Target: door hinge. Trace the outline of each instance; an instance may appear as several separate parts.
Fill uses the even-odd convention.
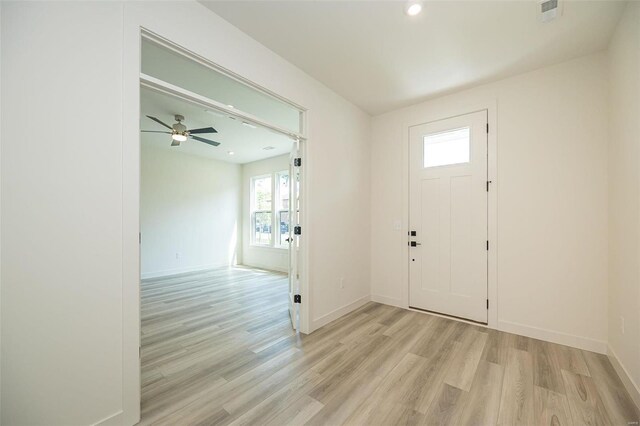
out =
[[[489,242],[487,239],[486,244],[486,250],[489,250]]]
[[[301,295],[299,294],[295,294],[294,297],[294,303],[301,304]]]
[[[489,192],[489,186],[491,182],[492,181],[486,181],[486,192]]]
[[[139,358],[141,358],[141,348],[139,345]]]
[[[141,232],[139,232],[139,244],[141,244]]]
[[[294,159],[294,166],[296,167],[300,167],[302,163],[301,157],[300,159],[299,157]]]
[[[301,235],[302,230],[300,225],[294,227],[294,235]]]
[[[489,125],[487,122],[486,127],[486,133],[489,134]]]
[[[489,299],[486,299],[486,305],[488,311],[489,308]]]

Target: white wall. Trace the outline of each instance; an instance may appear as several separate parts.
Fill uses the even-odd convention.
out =
[[[274,247],[264,247],[256,246],[251,244],[250,191],[251,178],[256,176],[289,170],[289,154],[244,164],[242,165],[242,173],[243,205],[242,212],[243,226],[242,251],[243,253],[242,264],[255,267],[278,271],[287,272],[289,265],[289,257],[288,250]],[[277,228],[274,232],[278,232]]]
[[[142,236],[141,253],[141,278],[155,277],[235,264],[241,249],[241,210],[242,194],[241,183],[242,177],[240,165],[163,149],[149,148],[143,144],[141,155],[141,178],[140,223]]]
[[[137,261],[137,212],[123,210],[123,206],[138,205],[137,99],[136,40],[127,37],[141,25],[308,108],[308,147],[306,165],[309,216],[303,232],[312,241],[306,266],[309,284],[310,328],[319,326],[369,299],[369,237],[370,117],[196,2],[154,2],[2,2],[2,122],[1,192],[2,196],[1,262],[2,302],[2,424],[90,424],[109,418],[111,422],[133,424],[138,420],[137,335],[139,325],[136,307],[135,277],[139,271]],[[176,15],[190,26],[175,26]],[[339,289],[339,276],[345,276],[345,289]]]
[[[403,212],[408,199],[403,197],[403,176],[407,176],[407,165],[403,157],[407,126],[468,112],[497,103],[497,180],[492,187],[497,191],[497,244],[492,245],[497,252],[498,328],[600,351],[606,350],[607,330],[607,115],[607,80],[606,57],[601,53],[539,70],[375,117],[373,121],[372,174],[372,299],[400,305],[407,304],[407,283],[399,279],[407,265],[405,254],[407,226]],[[394,230],[393,223],[403,219],[403,230]]]
[[[622,376],[628,375],[634,382],[635,390],[629,389],[640,406],[640,217],[640,30],[640,4],[632,1],[627,7],[609,47],[610,97],[609,179],[609,343],[612,354],[626,371]],[[621,327],[624,318],[624,335]]]
[[[122,140],[122,7],[115,3],[6,3],[2,2],[1,116],[2,284],[2,424],[91,424],[122,408],[123,367],[122,348]]]

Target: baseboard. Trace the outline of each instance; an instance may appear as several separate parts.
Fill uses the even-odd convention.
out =
[[[550,330],[535,327],[507,321],[498,321],[498,330],[520,335],[550,342],[560,344],[603,354],[607,353],[608,344],[607,342]]]
[[[624,366],[620,361],[613,349],[609,344],[608,349],[607,355],[616,372],[622,381],[627,391],[640,411],[640,387],[633,380]]]
[[[141,279],[157,278],[180,274],[184,273],[204,271],[205,270],[225,267],[230,266],[234,266],[228,263],[219,263],[215,264],[211,264],[169,269],[165,270],[148,272],[141,273]]]
[[[270,271],[275,271],[279,272],[288,273],[288,268],[284,267],[286,268],[275,267],[271,265],[253,262],[249,263],[248,262],[244,262],[240,264],[243,266],[250,267],[267,270]]]
[[[371,299],[369,295],[367,295],[339,308],[332,311],[316,319],[312,320],[311,328],[310,332],[314,331],[335,320],[357,309],[370,301]]]
[[[498,330],[520,335],[573,347],[603,354],[607,354],[607,350],[608,346],[607,342],[568,334],[551,330],[544,329],[507,321],[498,321]],[[372,294],[371,301],[402,308],[406,308],[402,304],[400,299],[393,298],[385,296]]]
[[[393,306],[403,308],[401,299],[393,298],[385,296],[372,294],[371,297],[371,301],[384,304]]]
[[[94,423],[93,424],[93,425],[98,426],[103,426],[122,425],[123,423],[124,412],[121,410],[105,418]]]

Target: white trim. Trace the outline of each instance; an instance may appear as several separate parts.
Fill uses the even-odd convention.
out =
[[[132,8],[124,4],[123,22],[122,101],[122,262],[122,311],[123,355],[122,383],[123,383],[121,424],[128,425],[136,424],[140,421],[141,381],[140,344],[141,346],[140,303],[140,175],[140,83],[139,79],[141,54],[140,46],[141,42],[140,23],[143,18],[132,12]]]
[[[313,159],[307,156],[307,141],[311,139],[311,135],[307,133],[308,120],[311,119],[310,114],[303,114],[303,133],[306,134],[308,139],[299,141],[298,150],[299,157],[303,159],[300,168],[300,178],[302,182],[301,189],[300,205],[301,213],[299,219],[299,224],[303,230],[300,247],[300,257],[302,260],[302,267],[298,266],[299,279],[300,286],[299,291],[303,298],[299,311],[300,318],[299,322],[300,328],[300,332],[307,334],[312,332],[311,325],[311,301],[313,298],[312,287],[310,283],[310,278],[309,241],[312,241],[312,233],[308,225],[311,213],[309,208],[310,204],[309,200],[312,195],[310,191],[311,186],[308,177],[310,174],[308,170]]]
[[[318,318],[313,320],[312,325],[312,331],[316,330],[333,321],[357,309],[367,303],[372,299],[367,295],[339,308],[332,311]]]
[[[95,423],[94,424],[94,425],[99,426],[119,426],[123,424],[124,424],[123,419],[124,414],[122,410],[119,411]]]
[[[558,331],[545,329],[526,325],[508,321],[499,321],[498,326],[498,330],[541,340],[573,347],[584,350],[595,352],[606,355],[608,343],[605,341],[597,340],[585,337],[569,334]]]
[[[624,385],[624,386],[634,402],[638,409],[640,410],[640,386],[634,382],[627,370],[624,366],[620,361],[610,344],[609,343],[608,348],[607,355],[611,363]]]
[[[139,241],[140,167],[140,130],[139,125],[140,105],[141,45],[142,31],[148,31],[176,42],[182,46],[193,46],[192,32],[184,32],[167,25],[165,18],[150,15],[135,3],[124,3],[123,7],[122,114],[122,311],[122,331],[123,335],[122,354],[122,411],[121,424],[137,424],[140,420],[140,408],[141,392],[139,348],[140,344],[140,249]],[[301,243],[301,248],[304,267],[300,275],[301,283],[300,293],[305,301],[300,307],[301,332],[308,333],[309,329],[312,294],[309,283],[309,253],[307,241],[311,241],[311,233],[305,228],[305,242]],[[311,162],[306,156],[306,143],[300,144],[305,162],[301,169],[304,192],[304,197],[301,202],[303,230],[308,220],[309,185],[306,170]],[[303,108],[302,117],[302,131],[299,139],[305,142],[310,138],[308,133],[310,114]]]
[[[255,268],[268,271],[273,271],[285,273],[289,274],[288,273],[288,268],[284,268],[274,267],[273,265],[264,263],[256,262],[247,263],[249,262],[244,262],[237,266],[243,266],[249,268]]]
[[[380,295],[372,294],[371,297],[371,301],[388,305],[397,307],[404,308],[403,304],[401,299]]]
[[[178,98],[187,102],[207,108],[213,109],[226,115],[232,116],[254,125],[286,135],[293,139],[304,139],[304,136],[300,133],[292,131],[265,121],[255,116],[237,109],[231,109],[226,105],[214,100],[180,87],[140,72],[140,85],[154,91]]]
[[[560,344],[603,354],[607,354],[608,342],[568,334],[556,331],[544,329],[507,321],[499,321],[497,330],[550,342]],[[371,295],[371,301],[401,308],[420,313],[436,316],[474,325],[481,327],[494,328],[489,326],[460,318],[445,315],[421,310],[403,306],[400,299],[377,295]],[[613,350],[609,346],[609,352],[613,354]],[[623,369],[626,373],[622,366],[619,367]]]
[[[497,161],[497,136],[498,132],[497,111],[497,99],[492,98],[477,102],[472,102],[463,109],[457,105],[438,108],[436,113],[421,114],[417,117],[406,119],[402,126],[402,160],[403,168],[401,188],[403,227],[403,235],[408,235],[409,227],[409,128],[415,126],[480,111],[486,110],[489,127],[489,133],[487,138],[488,148],[488,162],[487,166],[488,178],[491,182],[488,198],[488,236],[490,243],[490,249],[488,255],[487,295],[490,300],[487,318],[487,327],[494,329],[498,329],[498,267],[497,263],[498,243],[497,233],[498,221],[498,184]],[[406,263],[402,271],[401,281],[403,290],[401,301],[401,305],[393,305],[409,309],[409,245],[403,245],[402,252]]]
[[[192,272],[196,272],[226,267],[233,267],[237,265],[226,263],[218,263],[216,264],[209,264],[186,267],[174,268],[156,271],[141,273],[141,279],[145,279],[165,277],[180,274]]]
[[[497,145],[498,141],[497,136],[498,132],[497,105],[497,100],[495,99],[487,103],[487,121],[489,126],[488,141],[488,180],[492,182],[489,187],[488,200],[488,238],[490,242],[490,249],[488,253],[488,289],[487,293],[489,301],[488,318],[488,322],[487,327],[496,329],[498,322],[498,248],[498,178],[497,155],[498,149]]]
[[[254,83],[240,75],[211,61],[206,58],[184,48],[159,35],[142,28],[142,38],[172,51],[180,55],[185,56],[194,61],[216,72],[234,80],[268,96],[276,99],[302,112],[306,112],[305,108],[278,94]]]
[[[259,249],[272,251],[280,253],[284,251],[284,252],[288,251],[288,247],[284,246],[276,246],[268,245],[264,244],[264,245],[253,243],[249,243],[249,247],[253,249]]]

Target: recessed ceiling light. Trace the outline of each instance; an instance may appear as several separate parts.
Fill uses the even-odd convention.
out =
[[[272,150],[276,148],[272,146],[271,146],[267,146],[262,149],[264,150]]]
[[[243,121],[242,124],[247,127],[249,127],[255,129],[256,127],[256,126],[250,123]]]
[[[415,16],[419,14],[422,10],[422,6],[420,3],[416,2],[412,2],[407,5],[405,9],[405,13],[410,16]]]
[[[232,105],[228,104],[227,107],[232,109],[235,107]]]
[[[235,152],[231,151],[226,152],[228,153],[228,155],[232,156],[235,154],[233,153]]]

